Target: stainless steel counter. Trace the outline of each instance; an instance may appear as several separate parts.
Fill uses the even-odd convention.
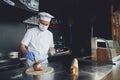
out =
[[[71,63],[71,61],[66,61],[68,62],[63,61],[65,62],[52,62],[48,64],[43,65],[46,66],[50,66],[54,68],[54,72],[53,73],[37,76],[33,76],[25,74],[25,71],[26,67],[19,67],[14,69],[10,69],[2,71],[0,71],[0,79],[3,80],[72,80],[72,78],[70,77],[72,77],[69,70]],[[79,63],[79,75],[78,80],[100,80],[106,75],[110,72],[112,71],[113,66],[114,66],[116,65],[106,64],[99,64],[95,62],[91,61],[86,61],[80,60]]]

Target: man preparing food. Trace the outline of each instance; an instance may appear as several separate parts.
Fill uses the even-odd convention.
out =
[[[54,47],[53,36],[52,31],[51,33],[48,29],[51,19],[54,18],[53,16],[48,13],[44,12],[40,12],[39,15],[40,17],[39,18],[38,25],[39,23],[38,27],[35,27],[28,29],[24,36],[24,37],[21,42],[20,45],[20,49],[24,56],[27,60],[27,65],[29,66],[33,66],[35,62],[39,62],[42,66],[43,63],[48,63],[48,59],[47,61],[48,55],[48,51],[51,50],[55,51]]]

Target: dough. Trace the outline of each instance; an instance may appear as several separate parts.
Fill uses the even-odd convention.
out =
[[[42,67],[43,70],[41,71],[34,71],[33,67],[31,67],[26,70],[26,74],[31,75],[38,75],[51,73],[55,70],[51,67]]]

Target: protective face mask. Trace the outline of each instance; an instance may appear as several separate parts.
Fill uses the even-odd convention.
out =
[[[43,31],[47,30],[48,28],[48,26],[46,26],[40,23],[39,26],[39,28]]]

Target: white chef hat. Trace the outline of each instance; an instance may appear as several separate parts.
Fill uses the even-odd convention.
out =
[[[50,19],[55,17],[50,14],[45,12],[41,12],[37,15],[39,15],[39,19],[42,20],[49,22],[51,21],[52,20]]]

